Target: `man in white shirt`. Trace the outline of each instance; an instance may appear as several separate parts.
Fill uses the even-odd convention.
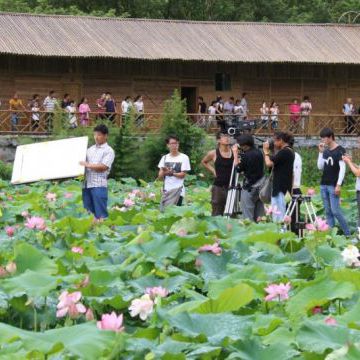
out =
[[[53,122],[54,112],[56,108],[57,104],[57,100],[55,96],[55,91],[51,89],[48,96],[44,99],[43,106],[47,114],[46,115],[46,129],[51,132],[53,127]]]
[[[103,124],[95,126],[94,133],[95,145],[92,146],[87,150],[86,161],[81,161],[80,164],[85,167],[85,177],[84,186],[82,192],[83,202],[84,208],[94,215],[96,220],[101,220],[108,217],[107,205],[108,197],[107,180],[115,155],[114,150],[107,144],[108,134],[108,128]]]
[[[188,171],[191,171],[189,157],[179,151],[179,140],[177,136],[171,135],[165,141],[170,152],[162,157],[158,165],[159,170],[158,177],[164,181],[162,207],[174,204],[181,206],[185,195],[184,179]]]

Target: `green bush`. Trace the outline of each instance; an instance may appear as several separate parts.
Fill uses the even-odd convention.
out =
[[[12,176],[12,165],[11,165],[0,160],[0,179],[3,180],[10,180]]]

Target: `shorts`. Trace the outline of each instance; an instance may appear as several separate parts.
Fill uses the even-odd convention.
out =
[[[83,188],[82,192],[83,204],[84,208],[93,214],[94,214],[96,219],[104,218],[108,218],[107,204],[108,198],[108,194],[107,187],[96,187],[92,188]]]

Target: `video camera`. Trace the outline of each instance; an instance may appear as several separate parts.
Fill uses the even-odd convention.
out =
[[[257,128],[257,119],[252,119],[248,120],[240,120],[234,121],[230,124],[225,126],[226,131],[230,136],[234,136],[235,137],[245,132],[250,132],[255,129]]]

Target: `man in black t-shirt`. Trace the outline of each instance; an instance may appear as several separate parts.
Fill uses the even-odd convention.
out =
[[[248,134],[243,134],[236,140],[242,151],[240,159],[238,155],[238,146],[234,146],[233,150],[235,161],[237,164],[237,171],[244,174],[244,180],[241,193],[241,201],[240,203],[242,211],[242,215],[244,219],[248,219],[252,221],[257,221],[258,218],[264,215],[264,205],[258,196],[263,183],[264,171],[264,162],[262,153],[254,145],[254,139],[252,135]]]
[[[350,231],[340,207],[340,198],[341,186],[345,176],[346,166],[342,158],[345,153],[345,149],[336,143],[334,133],[331,129],[327,128],[321,129],[320,136],[322,141],[319,145],[318,168],[323,171],[320,188],[328,225],[331,227],[335,227],[335,218],[337,219],[345,235],[349,237]]]
[[[293,165],[295,156],[294,152],[289,145],[292,143],[293,139],[292,134],[285,132],[276,132],[274,135],[274,146],[276,153],[270,157],[269,144],[267,141],[263,145],[265,165],[269,168],[273,168],[273,184],[271,201],[273,222],[283,222],[286,211],[286,203],[285,196],[287,192],[292,193],[293,171]]]

